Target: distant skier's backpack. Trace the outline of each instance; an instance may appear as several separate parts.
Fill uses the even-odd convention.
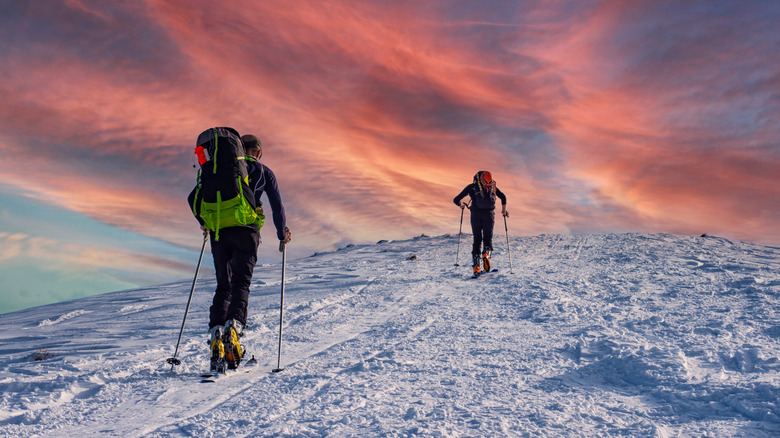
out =
[[[496,185],[495,181],[492,178],[492,174],[488,171],[479,171],[474,177],[474,184],[476,184],[479,192],[484,193],[493,198],[491,199],[495,199]]]
[[[472,209],[483,210],[492,210],[495,208],[496,196],[496,182],[492,179],[492,175],[487,171],[480,171],[474,176],[475,196],[472,202]]]
[[[257,224],[262,227],[263,216],[257,214],[254,195],[248,184],[248,177],[243,144],[237,131],[228,127],[217,127],[205,131],[198,136],[195,151],[200,165],[196,186],[190,194],[189,201],[194,215],[205,228],[214,232],[214,239],[219,241],[219,230],[230,227]]]

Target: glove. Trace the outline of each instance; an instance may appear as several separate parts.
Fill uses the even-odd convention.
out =
[[[280,239],[279,250],[281,252],[283,252],[287,243],[291,242],[291,233],[289,229],[290,228],[285,227],[285,239],[281,240]]]

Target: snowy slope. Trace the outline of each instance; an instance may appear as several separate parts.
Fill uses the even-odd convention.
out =
[[[172,355],[191,282],[97,296],[0,316],[0,436],[660,436],[780,436],[780,249],[710,237],[626,235],[516,237],[510,241],[514,274],[510,273],[504,239],[498,239],[494,262],[500,271],[472,280],[466,267],[454,268],[457,235],[358,246],[288,262],[282,372],[275,375],[281,266],[258,266],[250,300],[250,326],[244,341],[260,362],[212,384],[200,384],[198,374],[207,367],[205,323],[214,285],[212,277],[199,280],[179,357],[184,361],[173,373],[164,360]],[[468,258],[463,246],[460,261]]]

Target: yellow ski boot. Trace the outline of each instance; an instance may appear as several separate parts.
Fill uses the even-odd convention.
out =
[[[222,339],[224,344],[225,352],[225,360],[228,369],[236,369],[239,365],[244,355],[244,349],[239,340],[242,333],[243,326],[240,322],[233,320],[229,320],[225,325]]]
[[[223,340],[223,328],[220,326],[216,326],[210,329],[210,353],[211,363],[210,370],[215,373],[224,372],[225,368],[225,350]]]

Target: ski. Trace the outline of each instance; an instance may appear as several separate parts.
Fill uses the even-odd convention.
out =
[[[206,374],[201,374],[201,383],[214,383],[219,375],[220,374],[216,374],[204,373]]]
[[[212,383],[216,382],[219,377],[227,375],[227,363],[220,363],[213,368],[208,372],[200,375],[201,379],[201,383]]]
[[[215,371],[201,374],[200,377],[201,378],[200,383],[214,383],[221,379],[225,378],[238,373],[239,369],[238,368],[233,370]],[[249,371],[245,370],[247,372]]]
[[[492,269],[491,271],[485,272],[480,272],[479,274],[475,274],[470,277],[471,279],[475,279],[481,277],[481,276],[489,273],[493,273],[498,271],[498,269]]]
[[[244,368],[250,367],[250,368],[257,364],[257,361],[253,354],[252,358],[246,361],[243,366],[239,365],[240,366],[234,369],[229,369],[226,362],[217,365],[215,370],[211,370],[207,372],[200,374],[201,383],[214,383],[218,381],[218,379],[226,377],[234,374],[238,374],[239,369],[249,373],[250,370]]]

